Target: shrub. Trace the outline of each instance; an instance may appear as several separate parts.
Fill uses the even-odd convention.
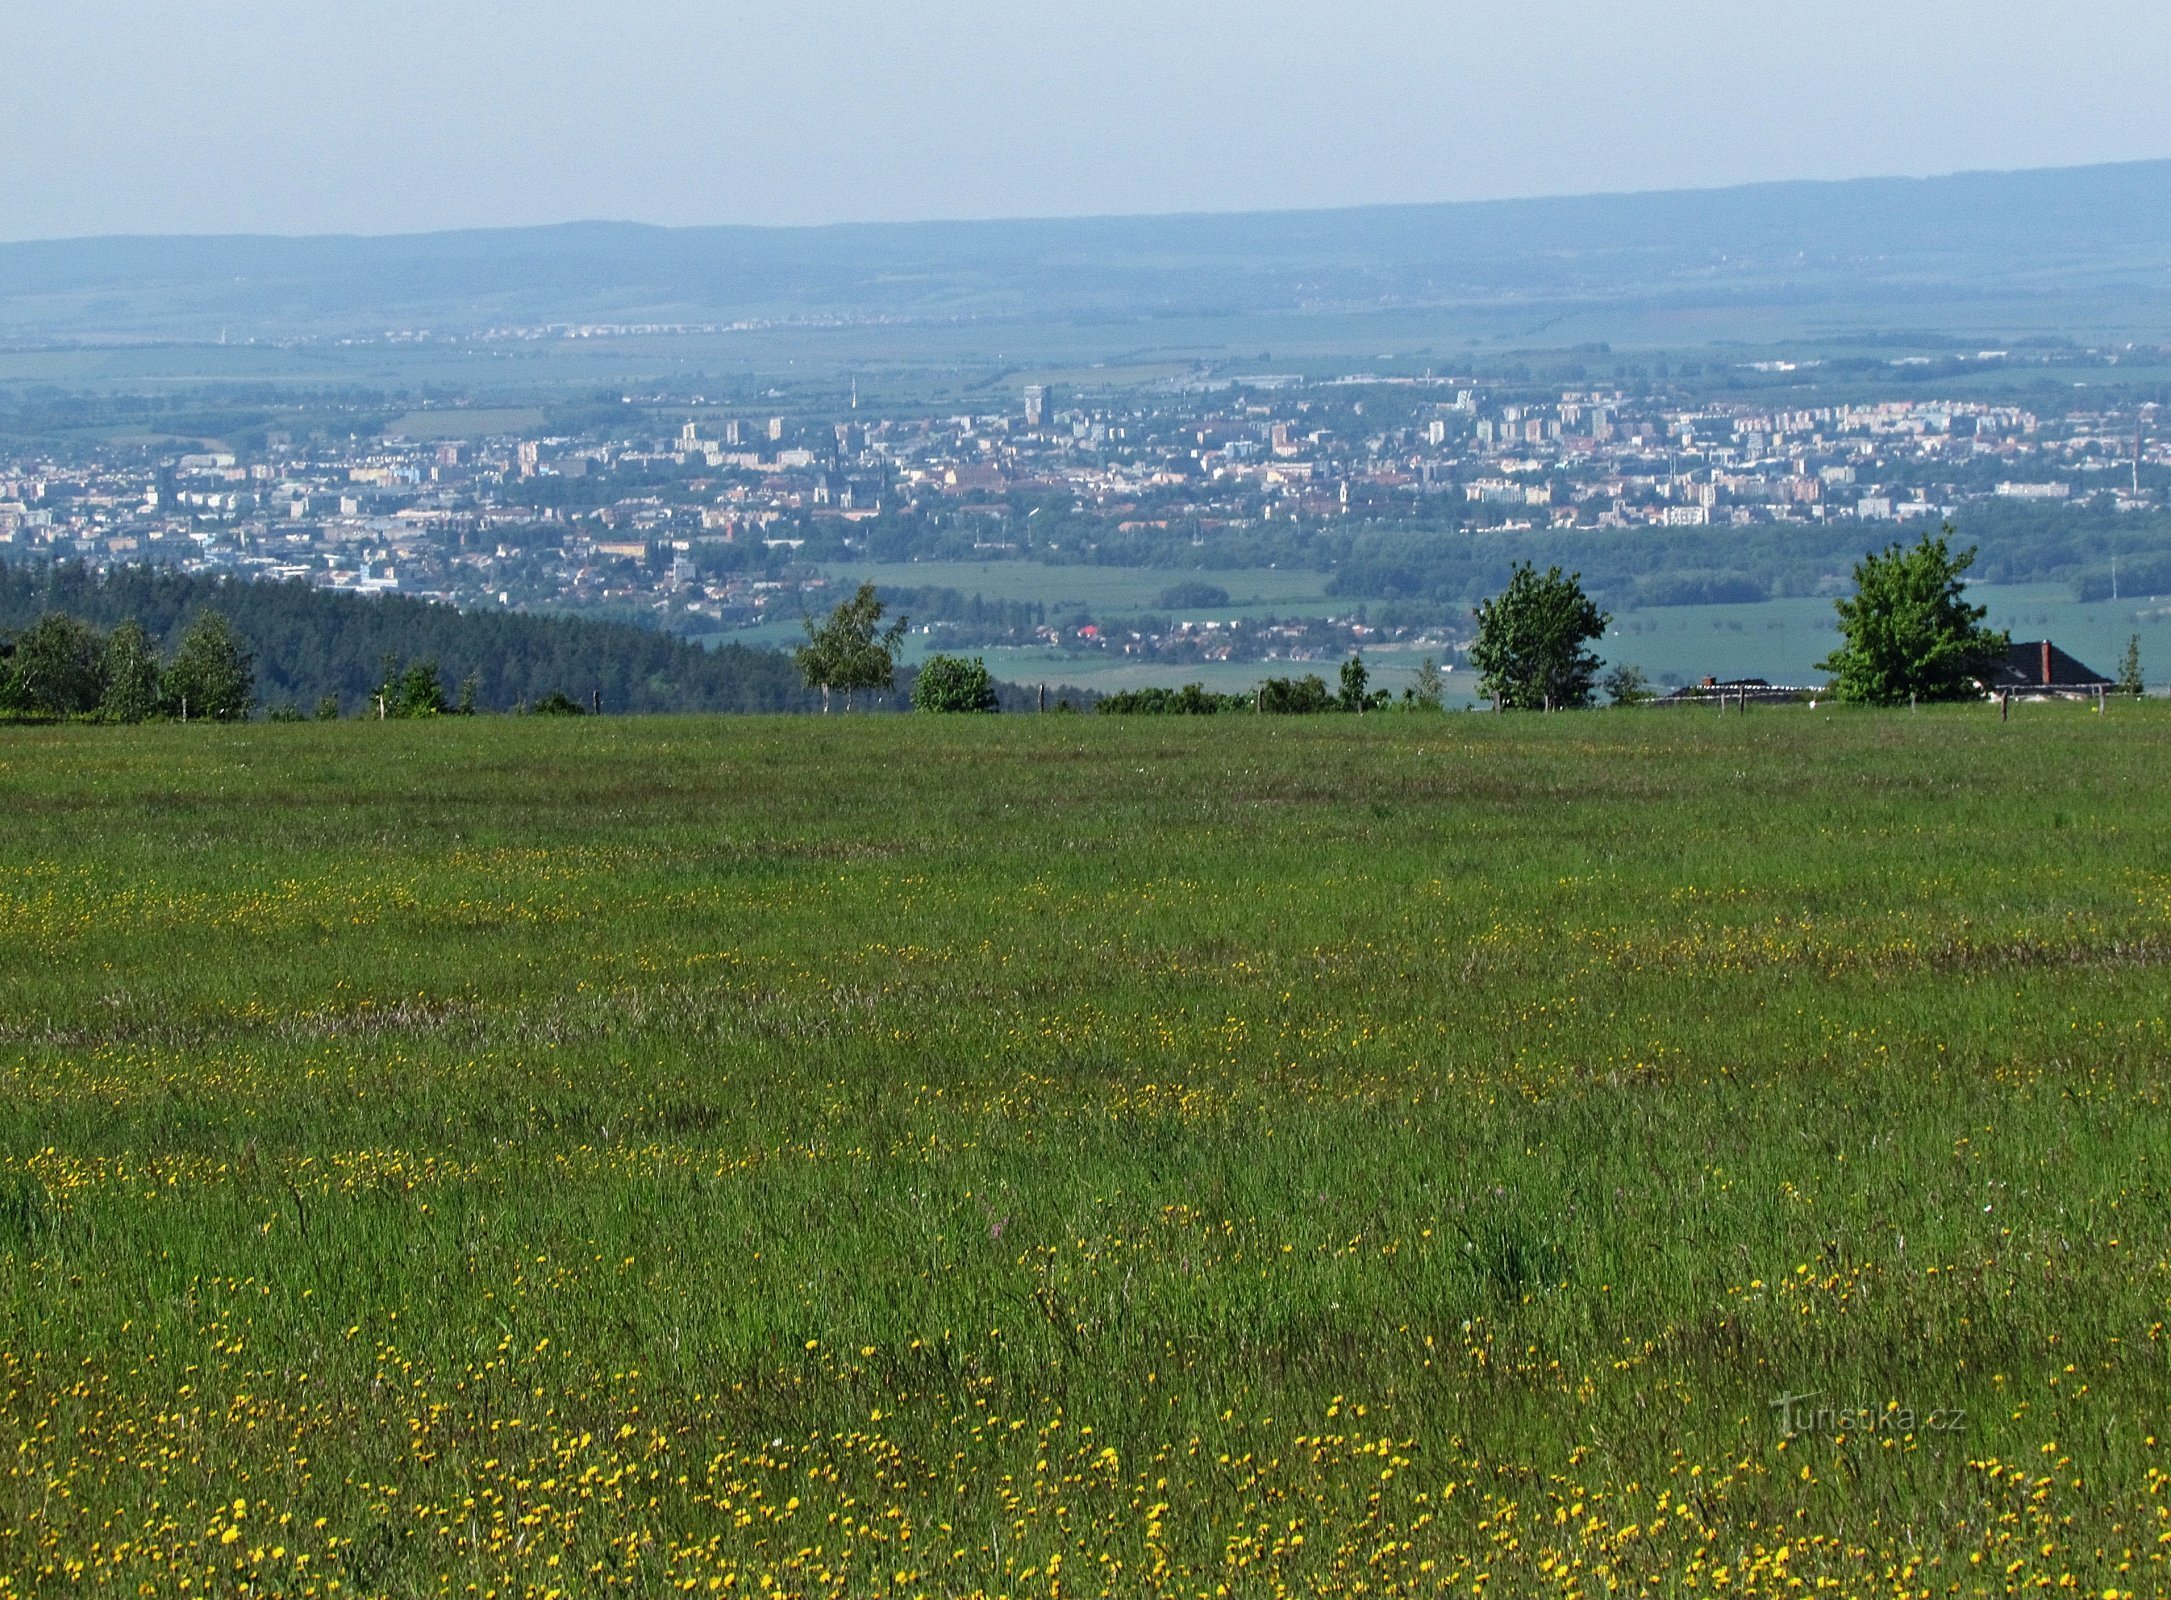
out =
[[[922,712],[949,713],[995,712],[1000,707],[984,660],[937,654],[921,665],[912,687],[913,707]]]

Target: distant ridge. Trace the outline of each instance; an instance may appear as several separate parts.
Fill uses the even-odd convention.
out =
[[[2159,298],[2171,291],[2171,160],[2073,168],[1828,182],[1792,181],[1719,189],[1309,211],[776,228],[666,228],[617,222],[390,236],[113,237],[0,245],[0,338],[333,337],[425,328],[448,333],[575,323],[727,323],[743,320],[1129,317],[1580,300],[1776,300],[1935,294],[2053,296],[2089,291]]]

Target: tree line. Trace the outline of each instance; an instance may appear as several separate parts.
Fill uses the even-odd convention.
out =
[[[60,614],[109,635],[131,621],[141,628],[147,647],[169,661],[199,614],[222,616],[252,660],[254,701],[265,713],[313,715],[331,701],[346,715],[376,715],[376,697],[386,689],[388,659],[399,664],[401,679],[417,665],[433,668],[447,706],[457,706],[463,692],[477,710],[508,711],[560,698],[569,704],[614,712],[804,711],[820,704],[783,653],[730,644],[710,649],[638,625],[509,612],[467,612],[409,597],[344,595],[295,582],[254,583],[127,566],[99,574],[77,563],[42,567],[0,566],[0,649],[17,644],[48,615]],[[894,691],[862,700],[902,710],[909,697]]]
[[[1842,702],[1883,706],[1979,698],[2011,648],[2007,634],[1985,626],[1986,608],[1966,601],[1965,580],[1977,551],[1952,549],[1950,526],[1907,547],[1897,542],[1854,563],[1854,593],[1835,602],[1842,643],[1818,668],[1831,674],[1830,694]],[[1468,652],[1483,694],[1499,710],[1570,711],[1594,704],[1604,663],[1588,646],[1603,637],[1611,619],[1583,589],[1580,574],[1514,563],[1504,587],[1475,606],[1476,636]],[[1114,714],[1212,714],[1225,711],[1292,712],[1362,711],[1386,704],[1386,696],[1370,696],[1360,656],[1343,665],[1341,691],[1333,695],[1321,678],[1269,679],[1249,695],[1214,694],[1193,683],[1179,690],[1140,689],[1109,697],[1099,709]],[[1635,704],[1653,697],[1646,677],[1633,664],[1621,663],[1601,683],[1614,705]],[[1402,703],[1409,709],[1438,708],[1441,699],[1438,672],[1429,658]],[[2119,665],[2118,689],[2134,696],[2144,691],[2136,637]]]
[[[0,642],[0,712],[55,717],[90,717],[122,724],[159,719],[233,721],[246,719],[255,704],[253,655],[229,621],[217,612],[204,611],[187,626],[170,656],[163,654],[140,622],[129,618],[107,634],[81,618],[50,611],[15,639]]]
[[[1854,592],[1835,601],[1841,643],[1817,668],[1830,674],[1829,693],[1843,703],[1882,706],[1981,698],[2011,648],[2007,633],[1986,627],[1987,608],[1966,600],[1966,576],[1977,559],[1977,549],[1953,550],[1950,524],[1935,534],[1925,533],[1911,546],[1896,542],[1853,563]],[[1590,705],[1600,661],[1586,646],[1603,635],[1611,619],[1582,592],[1578,574],[1563,575],[1557,566],[1541,575],[1528,563],[1517,565],[1504,591],[1477,606],[1478,634],[1470,652],[1483,691],[1501,709],[1563,709]],[[1649,696],[1640,672],[1618,666],[1606,684],[1616,704]],[[2137,637],[2121,662],[2118,689],[2135,696],[2143,692]]]

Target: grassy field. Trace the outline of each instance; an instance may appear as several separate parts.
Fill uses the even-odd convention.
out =
[[[2022,706],[2004,726],[1989,712],[1318,719],[670,719],[0,731],[0,1591],[224,1595],[1453,1595],[2165,1593],[2171,1227],[2165,964],[2171,953],[2171,713]]]
[[[1798,598],[1751,604],[1654,608],[1621,611],[1598,649],[1609,660],[1636,662],[1655,677],[1670,672],[1689,683],[1707,676],[1764,676],[1775,682],[1809,684],[1826,681],[1815,665],[1840,643],[1830,599]],[[2069,584],[1973,586],[1969,599],[1987,608],[1987,626],[2008,631],[2015,640],[2051,638],[2096,670],[2115,677],[2127,640],[2139,636],[2145,670],[2152,683],[2171,675],[2171,595],[2084,603],[2074,599]]]
[[[1230,598],[1226,606],[1178,608],[1181,615],[1217,616],[1268,613],[1303,616],[1352,611],[1358,601],[1329,601],[1325,589],[1328,574],[1308,569],[1259,567],[1205,570],[1053,564],[1012,560],[984,562],[871,562],[832,566],[827,572],[838,583],[871,581],[888,588],[949,588],[994,600],[1040,600],[1052,607],[1079,605],[1112,615],[1169,612],[1158,599],[1165,590],[1187,583],[1202,583],[1225,589]]]

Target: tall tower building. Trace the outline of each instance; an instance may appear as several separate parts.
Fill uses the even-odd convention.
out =
[[[1047,417],[1047,389],[1041,385],[1027,385],[1024,390],[1024,417],[1027,428],[1036,430],[1044,427]]]

